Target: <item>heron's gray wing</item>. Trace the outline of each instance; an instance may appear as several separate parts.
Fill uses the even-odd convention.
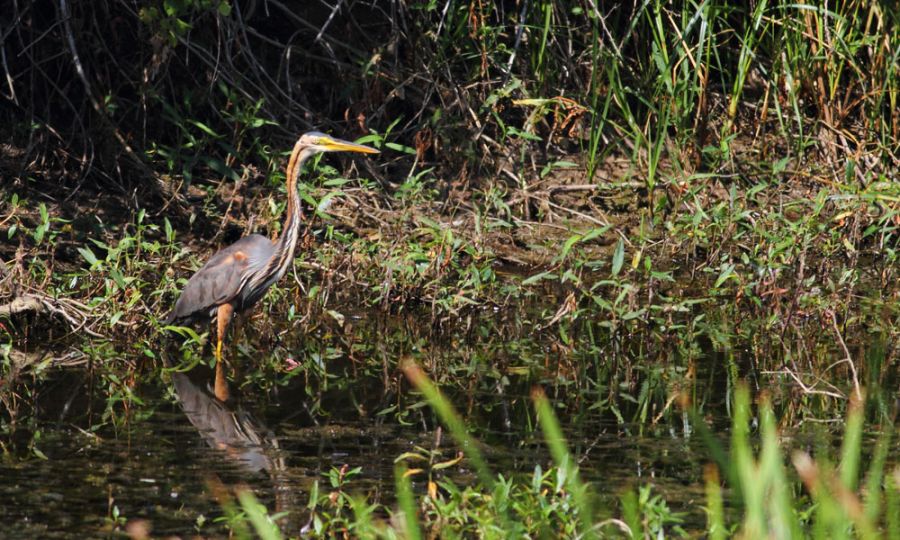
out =
[[[174,309],[165,322],[167,323],[207,316],[213,308],[232,301],[240,292],[242,280],[246,273],[263,262],[272,249],[271,241],[260,235],[250,235],[223,249],[212,256],[207,263],[190,278],[177,301]]]

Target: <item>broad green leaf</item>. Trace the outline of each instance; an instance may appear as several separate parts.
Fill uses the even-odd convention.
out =
[[[407,146],[388,142],[390,143],[385,143],[385,147],[397,151],[412,155],[416,155],[416,151],[414,148]]]
[[[521,286],[528,286],[543,280],[548,279],[552,280],[556,279],[556,276],[550,272],[542,272],[529,277],[522,281]]]
[[[86,247],[80,247],[76,249],[88,263],[93,268],[99,261],[90,249]]]
[[[734,272],[735,264],[733,263],[726,266],[722,271],[716,281],[713,288],[717,288],[721,286]]]
[[[225,162],[217,158],[207,158],[205,161],[210,168],[219,174],[234,181],[240,180],[240,177],[234,169],[225,164]]]
[[[624,245],[624,241],[621,237],[618,241],[613,255],[611,272],[612,276],[617,276],[621,270],[624,262],[625,250]]]

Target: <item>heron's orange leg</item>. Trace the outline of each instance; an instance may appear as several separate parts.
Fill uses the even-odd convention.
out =
[[[225,333],[231,320],[234,309],[231,304],[224,304],[219,306],[217,313],[217,334],[216,359],[216,367],[214,389],[214,393],[216,398],[223,402],[227,401],[230,397],[230,393],[225,373],[222,350],[225,337]]]

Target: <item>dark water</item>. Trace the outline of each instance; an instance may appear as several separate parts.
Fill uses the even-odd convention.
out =
[[[71,410],[87,403],[73,403],[60,421],[62,403],[46,403],[37,426],[41,434],[36,446],[48,459],[9,460],[0,467],[0,508],[4,525],[3,538],[80,538],[100,536],[114,527],[113,507],[124,520],[143,519],[150,521],[154,535],[216,534],[225,532],[215,520],[223,515],[214,495],[214,484],[250,486],[271,511],[291,511],[288,527],[298,531],[308,519],[307,505],[311,486],[317,479],[325,490],[329,484],[324,475],[333,468],[362,467],[349,484],[348,490],[388,504],[392,499],[394,458],[417,447],[434,448],[435,431],[416,425],[401,426],[386,416],[361,418],[355,408],[330,408],[331,418],[312,419],[291,387],[282,390],[277,400],[227,407],[213,397],[202,381],[191,381],[187,375],[174,374],[172,388],[178,398],[175,404],[160,394],[148,393],[143,398],[152,413],[115,430],[108,426],[91,435],[77,428],[87,412]],[[639,437],[637,425],[631,428],[588,415],[579,430],[569,430],[569,438],[587,478],[595,481],[601,492],[612,496],[636,482],[653,482],[671,501],[691,508],[702,501],[698,474],[705,460],[701,443],[682,432],[662,429]],[[538,435],[515,429],[503,432],[482,430],[478,433],[491,463],[497,471],[530,473],[539,462],[546,470],[549,460]],[[55,382],[60,389],[76,392],[84,390],[82,373],[59,373]],[[465,482],[468,471],[459,467],[449,473]],[[444,440],[446,460],[454,456],[453,444]]]
[[[540,384],[556,404],[573,455],[611,513],[617,513],[617,497],[625,490],[649,483],[674,511],[684,513],[685,529],[699,531],[705,524],[702,472],[711,455],[694,422],[669,396],[685,391],[718,438],[727,439],[729,397],[734,375],[747,375],[753,362],[709,349],[659,362],[651,372],[623,360],[628,353],[611,345],[583,341],[563,353],[543,335],[508,339],[495,327],[434,341],[405,325],[369,328],[272,344],[255,343],[241,351],[242,363],[256,357],[263,366],[277,366],[287,360],[318,365],[324,370],[261,372],[248,376],[227,405],[211,396],[211,370],[201,366],[186,374],[172,370],[145,372],[130,405],[114,404],[109,415],[109,379],[83,368],[53,371],[29,385],[30,409],[8,430],[5,459],[0,464],[0,519],[3,538],[89,538],[120,534],[128,522],[147,520],[154,536],[222,535],[228,532],[222,522],[221,487],[250,486],[270,512],[289,512],[282,525],[296,535],[309,520],[308,501],[315,482],[323,494],[331,490],[327,474],[336,468],[361,468],[344,489],[388,506],[393,502],[394,458],[417,447],[442,450],[441,459],[451,459],[457,453],[448,435],[440,436],[433,414],[409,388],[394,364],[400,354],[411,354],[437,379],[468,422],[495,472],[530,475],[537,464],[546,470],[551,464],[534,418],[528,394],[533,384]],[[463,484],[475,478],[464,462],[443,472]]]

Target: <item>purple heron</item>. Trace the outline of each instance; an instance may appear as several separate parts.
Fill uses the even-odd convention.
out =
[[[297,190],[298,176],[303,164],[313,155],[324,152],[340,152],[379,153],[376,149],[331,137],[319,132],[309,132],[302,135],[295,144],[286,168],[287,194],[287,214],[280,236],[274,241],[257,234],[247,236],[214,254],[188,281],[171,312],[162,322],[167,325],[184,324],[212,319],[217,321],[215,396],[225,402],[228,392],[223,365],[222,349],[225,333],[233,316],[250,310],[265,294],[271,285],[280,279],[294,260],[294,253],[302,220],[301,202]]]

